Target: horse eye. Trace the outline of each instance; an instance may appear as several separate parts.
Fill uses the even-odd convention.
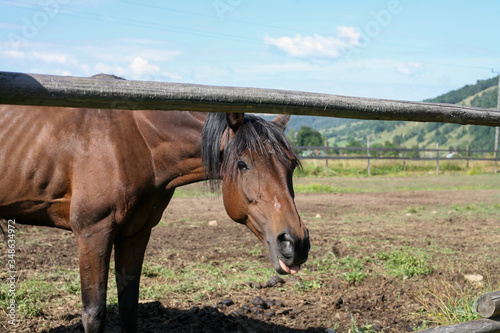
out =
[[[237,164],[238,169],[243,170],[248,170],[249,168],[247,164],[243,161],[238,161]]]

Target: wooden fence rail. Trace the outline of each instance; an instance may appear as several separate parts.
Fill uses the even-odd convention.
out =
[[[448,326],[434,328],[423,330],[418,333],[500,333],[500,317],[493,318],[481,319],[464,323]]]
[[[326,150],[341,151],[357,150],[362,151],[367,149],[367,147],[343,147],[321,146],[295,146],[294,149],[307,150],[318,150],[322,151]],[[381,151],[404,152],[431,152],[435,153],[437,149],[413,148],[393,148],[373,147],[369,147],[370,151]],[[469,154],[476,153],[489,153],[494,154],[495,150],[469,150]],[[439,149],[439,152],[444,152],[448,153],[451,151],[448,149]],[[460,153],[466,153],[466,150],[454,150],[455,152]]]
[[[395,120],[429,122],[440,122],[492,126],[500,126],[500,110],[467,107],[458,105],[374,99],[292,91],[238,87],[225,87],[187,84],[103,79],[4,72],[0,72],[0,104],[9,104],[76,107],[157,110],[185,110],[215,112],[242,112],[311,115],[359,119]]]
[[[475,305],[475,310],[483,317],[493,317],[500,316],[500,291],[496,291],[498,292],[489,293],[481,296],[478,300]]]

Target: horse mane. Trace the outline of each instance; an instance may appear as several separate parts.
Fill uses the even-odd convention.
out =
[[[224,144],[224,152],[220,151],[221,144],[223,139],[223,134],[228,127],[227,119],[225,113],[209,113],[203,128],[202,135],[202,144],[201,155],[205,179],[218,181],[224,177],[232,177],[237,169],[236,166],[242,155],[247,151],[254,151],[258,153],[260,157],[268,161],[273,153],[277,156],[278,160],[290,170],[293,170],[296,166],[301,165],[299,159],[292,146],[286,137],[283,128],[271,121],[267,121],[259,117],[252,115],[245,115],[244,122],[236,132],[233,138],[229,141],[227,135]],[[271,149],[265,147],[269,145]]]

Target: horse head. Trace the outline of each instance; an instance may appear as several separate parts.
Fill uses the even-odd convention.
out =
[[[224,121],[226,125],[219,128],[222,132],[220,140],[213,144],[220,147],[219,174],[222,179],[222,190],[224,205],[228,214],[234,221],[246,225],[269,249],[270,258],[277,272],[281,274],[295,274],[307,259],[310,247],[308,231],[298,213],[295,205],[292,178],[293,172],[299,161],[284,132],[289,116],[278,116],[270,122],[257,117],[234,113],[227,113],[225,120],[219,115],[219,121]]]

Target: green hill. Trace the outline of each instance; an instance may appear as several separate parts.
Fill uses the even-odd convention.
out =
[[[404,143],[406,147],[435,148],[436,141],[442,149],[465,149],[466,145],[471,149],[492,150],[494,146],[494,137],[495,127],[464,125],[440,123],[427,123],[394,121],[356,120],[316,117],[306,117],[294,116],[289,127],[292,131],[296,131],[303,126],[309,126],[321,132],[328,140],[330,145],[347,146],[358,143],[365,145],[368,137],[372,145],[399,146]],[[485,80],[479,80],[476,84],[468,85],[434,98],[425,100],[425,102],[460,104],[470,106],[488,108],[496,108],[498,92],[498,76]]]
[[[476,84],[472,85],[467,85],[459,89],[451,91],[447,93],[431,99],[424,100],[424,102],[443,103],[456,104],[460,104],[467,99],[472,96],[474,96],[494,86],[498,87],[498,77],[494,77],[484,80],[478,80]],[[482,105],[473,105],[471,106],[490,108],[496,108],[496,98],[493,104],[487,104],[491,102],[481,99],[480,97],[481,101],[476,101]]]
[[[324,131],[328,129],[333,128],[339,127],[347,123],[351,123],[357,120],[341,118],[326,117],[316,116],[306,116],[294,115],[291,119],[287,126],[287,129],[290,130],[298,131],[301,127],[305,126],[313,128],[319,131]],[[258,115],[268,120],[274,119],[275,115]]]

